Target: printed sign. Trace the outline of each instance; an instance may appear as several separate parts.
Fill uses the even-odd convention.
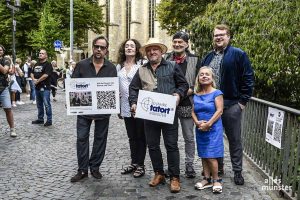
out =
[[[65,79],[66,99],[67,111],[67,115],[83,115],[106,114],[116,114],[120,112],[119,87],[119,80],[116,76],[112,78],[77,78]]]
[[[268,109],[268,115],[266,129],[266,141],[275,146],[278,148],[281,148],[282,131],[283,127],[284,117],[285,112],[277,109],[270,107]]]
[[[175,96],[159,93],[152,92],[141,90],[139,90],[139,92],[137,106],[135,117],[149,120],[161,122],[171,124],[173,125],[176,108],[176,98]]]

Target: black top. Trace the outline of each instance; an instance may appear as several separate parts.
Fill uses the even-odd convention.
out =
[[[117,77],[117,71],[115,65],[110,62],[106,59],[104,59],[104,63],[100,70],[99,70],[97,74],[96,73],[95,67],[93,63],[92,57],[91,57],[81,61],[76,64],[74,71],[72,74],[72,78],[83,78],[102,77]]]
[[[51,75],[51,74],[53,70],[52,66],[48,61],[44,61],[46,62],[40,63],[38,62],[33,68],[31,72],[36,80],[43,76],[42,75],[46,74],[49,76],[46,79],[40,82],[35,86],[37,90],[42,88],[46,89],[50,89]]]

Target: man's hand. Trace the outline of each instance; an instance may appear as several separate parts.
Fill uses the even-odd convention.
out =
[[[33,79],[34,84],[37,85],[38,84],[38,80],[37,79]]]
[[[177,107],[180,101],[180,95],[176,93],[173,93],[173,96],[176,96],[176,105]]]
[[[133,118],[135,115],[137,105],[136,104],[132,104],[130,111],[131,111]]]

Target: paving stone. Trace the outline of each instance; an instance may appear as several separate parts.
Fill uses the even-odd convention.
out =
[[[145,163],[146,173],[143,177],[136,179],[131,174],[127,175],[121,175],[120,172],[123,166],[130,164],[130,153],[128,140],[123,120],[118,119],[116,115],[111,116],[106,153],[104,160],[100,168],[103,178],[100,180],[95,180],[89,173],[89,178],[82,182],[76,183],[71,183],[70,178],[77,172],[76,143],[76,116],[67,116],[65,106],[65,97],[63,92],[60,90],[57,96],[58,102],[52,102],[53,112],[53,125],[50,127],[45,127],[41,125],[34,125],[30,123],[37,118],[37,110],[35,105],[30,104],[26,96],[22,93],[21,97],[27,104],[13,108],[17,134],[17,138],[11,138],[7,132],[9,131],[6,121],[4,112],[0,108],[0,199],[44,199],[61,199],[66,200],[81,199],[120,200],[149,199],[153,200],[160,199],[170,200],[177,199],[226,199],[230,200],[239,199],[263,199],[268,200],[272,199],[272,195],[261,189],[264,184],[262,179],[254,175],[256,173],[244,159],[244,173],[246,185],[242,186],[236,186],[233,181],[233,175],[227,145],[225,153],[225,171],[223,193],[219,195],[213,195],[210,189],[199,191],[194,189],[194,184],[201,179],[201,170],[202,172],[201,160],[195,156],[195,169],[198,176],[194,179],[186,179],[184,176],[184,144],[182,135],[180,131],[178,144],[180,149],[181,169],[181,173],[180,177],[182,190],[177,194],[170,193],[169,188],[169,179],[166,184],[153,188],[149,188],[148,183],[154,175],[151,162],[147,151]],[[166,167],[166,153],[162,140],[161,147],[165,165]],[[93,130],[94,124],[91,128],[90,146],[93,142]]]

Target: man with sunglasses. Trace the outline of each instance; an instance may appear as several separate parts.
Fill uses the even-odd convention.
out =
[[[77,182],[87,177],[88,177],[88,168],[90,168],[91,174],[94,178],[98,179],[102,179],[102,175],[99,171],[99,168],[104,158],[107,140],[108,130],[110,115],[108,114],[101,114],[97,115],[77,115],[77,148],[78,170],[76,175],[71,178],[71,182]],[[103,36],[99,36],[93,40],[92,45],[93,55],[89,58],[83,60],[77,63],[73,72],[72,78],[89,78],[112,77],[117,77],[117,71],[115,66],[105,58],[108,52],[108,48],[109,44],[107,39]],[[92,121],[96,122],[95,123],[94,136],[94,141],[91,155],[89,158],[89,134]]]
[[[189,89],[186,97],[182,99],[177,108],[176,111],[181,124],[182,132],[185,144],[185,174],[187,178],[194,178],[196,175],[193,164],[195,155],[195,150],[194,127],[194,123],[191,115],[192,111],[192,102],[194,86],[197,73],[201,65],[200,59],[196,56],[190,53],[188,49],[189,45],[189,35],[185,32],[179,31],[173,35],[172,45],[173,51],[165,55],[166,60],[175,61],[180,67],[189,85]]]
[[[244,185],[244,179],[242,175],[242,159],[243,153],[241,137],[241,122],[242,112],[246,105],[252,95],[254,83],[254,73],[249,59],[246,53],[240,49],[230,45],[230,31],[229,27],[223,24],[219,25],[215,26],[213,33],[213,38],[214,50],[205,57],[202,62],[202,66],[210,66],[213,70],[215,75],[217,88],[223,92],[224,104],[224,108],[222,117],[222,121],[229,143],[229,147],[232,166],[234,173],[234,181],[236,185]],[[218,162],[219,174],[223,175],[223,158],[218,158]]]

